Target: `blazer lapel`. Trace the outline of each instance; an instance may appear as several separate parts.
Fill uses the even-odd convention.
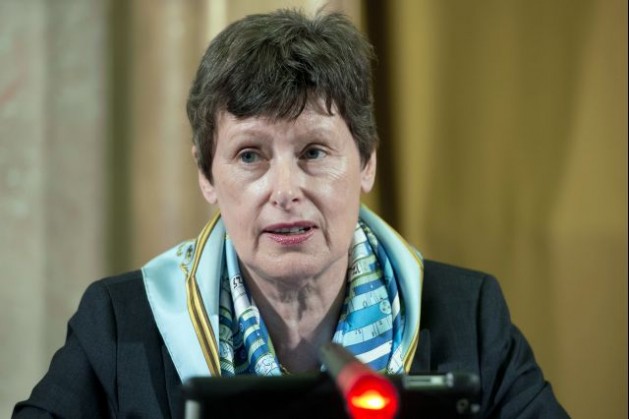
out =
[[[424,373],[432,370],[431,363],[431,355],[430,332],[428,329],[421,329],[419,337],[418,347],[410,369],[409,373],[412,374]]]
[[[164,344],[162,347],[162,357],[164,368],[166,392],[171,415],[171,418],[176,418],[183,417],[183,407],[181,397],[181,381],[175,368],[169,353]]]

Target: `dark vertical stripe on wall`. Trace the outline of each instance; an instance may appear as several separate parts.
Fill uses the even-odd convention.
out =
[[[108,133],[106,177],[107,185],[107,212],[106,227],[107,271],[113,273],[129,270],[131,257],[130,222],[130,125],[131,99],[130,95],[131,35],[131,4],[125,0],[110,0],[109,7],[108,55],[109,59],[108,78]]]
[[[380,141],[378,152],[378,163],[377,176],[380,204],[380,214],[393,228],[399,229],[398,216],[399,212],[398,185],[394,168],[395,163],[396,147],[391,121],[392,117],[389,111],[394,108],[391,104],[392,99],[390,95],[391,89],[390,83],[391,75],[390,67],[391,63],[389,40],[390,35],[388,2],[376,0],[363,0],[366,32],[375,49],[377,59],[374,70],[374,87],[375,111]]]

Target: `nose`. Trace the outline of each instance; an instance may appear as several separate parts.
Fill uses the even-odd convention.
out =
[[[272,191],[270,199],[272,204],[281,208],[287,210],[300,201],[302,196],[302,189],[300,183],[300,176],[299,169],[294,161],[277,161],[273,168]]]

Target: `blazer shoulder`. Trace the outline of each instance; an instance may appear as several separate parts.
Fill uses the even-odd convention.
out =
[[[142,271],[136,270],[121,274],[104,278],[90,283],[83,295],[81,305],[88,304],[92,304],[96,301],[110,301],[114,306],[117,302],[127,300],[141,298],[144,293],[144,288]]]
[[[104,278],[93,282],[89,285],[88,290],[95,288],[102,288],[110,290],[126,290],[143,286],[142,282],[143,280],[142,270],[135,270]]]
[[[144,286],[142,272],[138,270],[98,280],[90,284],[83,295],[77,311],[70,320],[70,325],[79,337],[88,336],[88,340],[83,338],[85,347],[90,347],[95,339],[94,335],[98,334],[102,339],[106,339],[114,345],[127,334],[135,328],[146,330],[146,326],[154,323]]]
[[[431,260],[424,260],[424,276],[423,293],[428,296],[437,295],[444,295],[445,297],[458,290],[463,293],[469,295],[477,295],[480,290],[485,287],[494,288],[499,286],[496,279],[490,274],[480,271],[461,267]]]
[[[426,276],[436,277],[450,279],[458,279],[465,278],[469,280],[480,280],[492,275],[481,271],[462,267],[437,261],[426,259],[424,262],[424,270]]]

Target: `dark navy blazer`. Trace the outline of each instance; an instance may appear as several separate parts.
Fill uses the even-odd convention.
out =
[[[124,418],[176,418],[182,410],[179,388],[181,382],[155,323],[146,295],[140,270],[93,283],[84,294],[77,313],[69,320],[66,344],[53,357],[49,371],[33,390],[29,399],[16,405],[13,415],[17,418],[52,417],[77,418],[119,417]],[[478,417],[507,418],[563,418],[568,416],[556,400],[550,385],[546,382],[525,338],[511,322],[507,307],[497,281],[489,275],[426,260],[423,287],[419,344],[410,372],[441,371],[445,372],[454,370],[476,372],[481,378],[481,411]]]

